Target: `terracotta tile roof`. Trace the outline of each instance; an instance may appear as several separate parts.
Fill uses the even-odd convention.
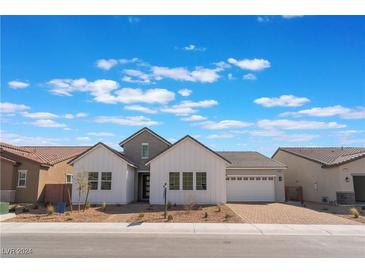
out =
[[[5,152],[19,156],[34,161],[43,165],[53,165],[76,156],[83,152],[89,148],[88,146],[17,146],[5,143],[0,143],[0,152]]]
[[[282,147],[278,149],[292,154],[320,163],[325,166],[334,166],[343,164],[360,158],[365,157],[365,147]]]
[[[218,151],[217,153],[221,155],[232,163],[227,168],[277,168],[279,169],[286,168],[286,165],[275,160],[269,158],[257,152],[251,151]]]

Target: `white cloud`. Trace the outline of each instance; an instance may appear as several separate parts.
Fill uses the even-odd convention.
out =
[[[282,18],[286,19],[290,19],[303,17],[303,15],[283,15]]]
[[[273,107],[277,106],[288,107],[297,107],[301,106],[310,101],[308,98],[304,97],[297,97],[293,95],[281,95],[283,96],[270,98],[268,97],[262,97],[255,100],[253,101],[257,104],[259,104],[265,107]]]
[[[27,112],[23,112],[20,114],[24,117],[34,119],[54,119],[60,117],[57,115],[52,113],[46,112],[35,112],[31,113]]]
[[[30,123],[31,124],[38,127],[53,128],[67,127],[66,126],[66,125],[62,123],[59,123],[53,120],[49,119],[40,119]]]
[[[203,128],[211,130],[231,129],[234,128],[242,128],[247,127],[253,125],[250,123],[237,120],[223,120],[218,122],[212,121],[208,121],[200,123],[199,123]]]
[[[118,61],[114,59],[101,59],[96,62],[97,67],[104,70],[110,70],[110,69],[118,64]]]
[[[0,102],[0,112],[5,113],[14,113],[18,111],[22,111],[30,109],[30,107],[22,104],[16,104],[5,102],[4,103]]]
[[[188,89],[184,88],[186,89],[181,89],[177,92],[182,96],[187,97],[191,95],[192,94],[192,90]]]
[[[122,58],[124,59],[119,59],[119,63],[122,64],[137,63],[141,64],[144,62],[140,59],[135,57],[134,58],[128,59]]]
[[[253,59],[249,59],[237,60],[234,58],[229,58],[228,61],[229,63],[237,66],[241,68],[241,69],[255,71],[260,71],[271,67],[271,63],[267,60],[263,59],[256,59],[258,58]]]
[[[140,89],[124,88],[117,91],[115,101],[127,104],[138,103],[146,103],[150,104],[155,103],[162,104],[166,104],[175,99],[175,93],[165,89],[149,89],[144,92]]]
[[[48,82],[48,85],[51,87],[50,92],[56,95],[72,96],[72,93],[77,91],[84,92],[90,92],[93,97],[94,95],[96,101],[100,102],[109,103],[115,103],[113,100],[113,96],[111,96],[111,91],[116,90],[120,85],[115,81],[102,79],[91,82],[87,81],[84,77],[79,79],[54,79]]]
[[[151,69],[155,79],[157,80],[161,80],[164,78],[168,78],[181,81],[199,82],[204,83],[211,83],[217,81],[220,76],[218,72],[222,70],[218,68],[213,69],[209,69],[201,67],[197,67],[194,71],[190,71],[187,69],[182,67],[172,68],[156,66],[153,66]]]
[[[234,135],[229,133],[224,133],[222,134],[212,134],[207,136],[208,139],[217,139],[232,138],[234,137]]]
[[[149,118],[142,116],[138,116],[124,117],[126,118],[115,116],[100,116],[96,118],[95,122],[100,123],[111,123],[126,126],[140,126],[140,127],[157,125],[160,123]]]
[[[91,140],[90,137],[84,136],[79,136],[81,137],[76,137],[76,140],[81,141],[90,141]]]
[[[206,48],[200,47],[195,46],[197,45],[191,44],[189,45],[182,48],[182,49],[186,51],[198,51],[202,52],[206,51]]]
[[[140,22],[142,20],[138,17],[134,16],[128,16],[128,22],[131,24],[135,24]]]
[[[99,137],[107,137],[114,136],[116,135],[110,132],[89,132],[87,135]]]
[[[60,139],[56,138],[52,138],[36,136],[26,136],[23,134],[19,135],[19,134],[9,132],[1,131],[0,133],[1,137],[1,141],[8,143],[10,143],[16,145],[30,145],[28,146],[37,145],[35,146],[44,145],[59,145],[59,143]]]
[[[279,115],[282,116],[294,116],[298,117],[306,115],[306,116],[323,117],[328,117],[339,116],[340,118],[347,119],[364,119],[365,117],[365,107],[361,107],[353,108],[354,109],[344,107],[340,105],[334,105],[336,106],[324,107],[317,107],[309,109],[302,110],[295,112],[286,112]]]
[[[223,61],[220,61],[213,64],[217,66],[216,67],[222,70],[229,68],[231,68],[231,65]]]
[[[12,81],[8,82],[9,87],[13,89],[21,89],[26,88],[30,86],[30,84],[26,82],[16,81]]]
[[[227,76],[228,80],[231,80],[236,79],[234,78],[232,73],[228,73]]]
[[[88,116],[88,114],[86,113],[79,113],[75,114],[65,114],[63,117],[67,119],[83,118]]]
[[[260,120],[257,122],[257,126],[261,128],[271,129],[275,129],[296,130],[300,130],[307,129],[305,130],[318,129],[334,129],[343,128],[347,125],[339,124],[336,122],[327,122],[329,123],[316,121],[294,120],[288,120],[284,119],[280,120],[273,120],[263,119],[265,120]]]
[[[257,78],[254,74],[250,73],[243,75],[243,79],[248,80],[257,80]]]
[[[267,22],[271,21],[270,20],[268,16],[258,16],[257,19],[257,21],[261,23]]]
[[[192,115],[192,116],[180,119],[183,121],[192,121],[194,122],[207,120],[207,117],[206,117],[199,115]]]
[[[122,81],[132,83],[140,83],[147,84],[151,83],[151,75],[145,73],[139,70],[131,69],[127,69],[123,70],[123,73],[127,75],[122,78]]]
[[[179,116],[183,116],[198,112],[197,111],[196,108],[206,108],[214,106],[218,104],[218,102],[214,100],[204,100],[195,102],[193,101],[185,100],[178,104],[170,106],[165,107],[161,109],[162,112],[171,113]]]
[[[157,110],[146,107],[139,105],[127,105],[129,106],[125,106],[124,109],[128,110],[137,111],[145,113],[154,114],[158,112]]]

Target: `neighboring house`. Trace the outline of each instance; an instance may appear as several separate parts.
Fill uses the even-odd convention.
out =
[[[0,143],[1,177],[0,185],[1,189],[1,201],[20,202],[30,202],[28,203],[42,202],[44,197],[45,184],[55,184],[72,183],[72,167],[67,162],[72,158],[79,154],[89,147],[42,146],[17,146],[4,143]]]
[[[91,203],[101,203],[105,202],[109,204],[125,204],[134,201],[134,182],[135,170],[137,166],[132,163],[123,155],[117,151],[100,142],[68,162],[74,167],[74,180],[72,190],[72,202],[76,204],[79,200],[79,185],[77,181],[81,177],[89,183],[90,189],[88,199]],[[81,200],[84,202],[86,193],[84,190],[81,194]]]
[[[192,203],[205,204],[219,204],[228,201],[284,201],[284,180],[283,171],[287,166],[255,152],[215,152],[190,136],[186,136],[173,144],[151,130],[147,128],[143,128],[120,143],[124,152],[119,152],[100,142],[74,159],[70,161],[74,168],[74,175],[87,173],[87,179],[92,187],[89,194],[89,203],[128,203],[132,201],[148,201],[152,204],[160,204],[164,203],[163,194],[163,185],[167,183],[167,198],[169,202],[180,204]],[[78,198],[77,186],[74,181],[73,190],[73,201],[77,202]]]
[[[314,147],[303,148],[297,147],[284,147],[278,149],[272,157],[274,159],[286,164],[288,168],[285,172],[286,186],[302,186],[304,199],[308,201],[323,202],[330,202],[335,201],[340,204],[352,204],[356,202],[365,202],[365,148],[337,147],[316,148]]]

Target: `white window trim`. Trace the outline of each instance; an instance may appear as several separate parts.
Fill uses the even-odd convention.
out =
[[[149,143],[142,143],[141,146],[142,146],[141,153],[141,159],[149,159]],[[148,149],[147,152],[148,155],[146,156],[143,155],[143,146],[147,146]]]
[[[27,180],[27,170],[18,170],[18,175],[17,188],[26,188]],[[19,186],[20,177],[20,173],[25,173],[25,184],[21,186],[20,184]]]

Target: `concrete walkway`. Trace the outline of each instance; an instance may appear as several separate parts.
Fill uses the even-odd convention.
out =
[[[103,234],[114,233],[163,234],[197,234],[252,235],[306,235],[329,236],[333,235],[338,236],[350,236],[365,237],[365,225],[307,225],[285,224],[223,224],[183,223],[9,223],[4,222],[0,224],[0,229],[2,234],[27,233],[54,233],[58,234],[73,233],[98,233]]]
[[[1,214],[0,217],[0,222],[9,219],[16,217],[16,214],[14,213],[9,213],[5,214]]]

